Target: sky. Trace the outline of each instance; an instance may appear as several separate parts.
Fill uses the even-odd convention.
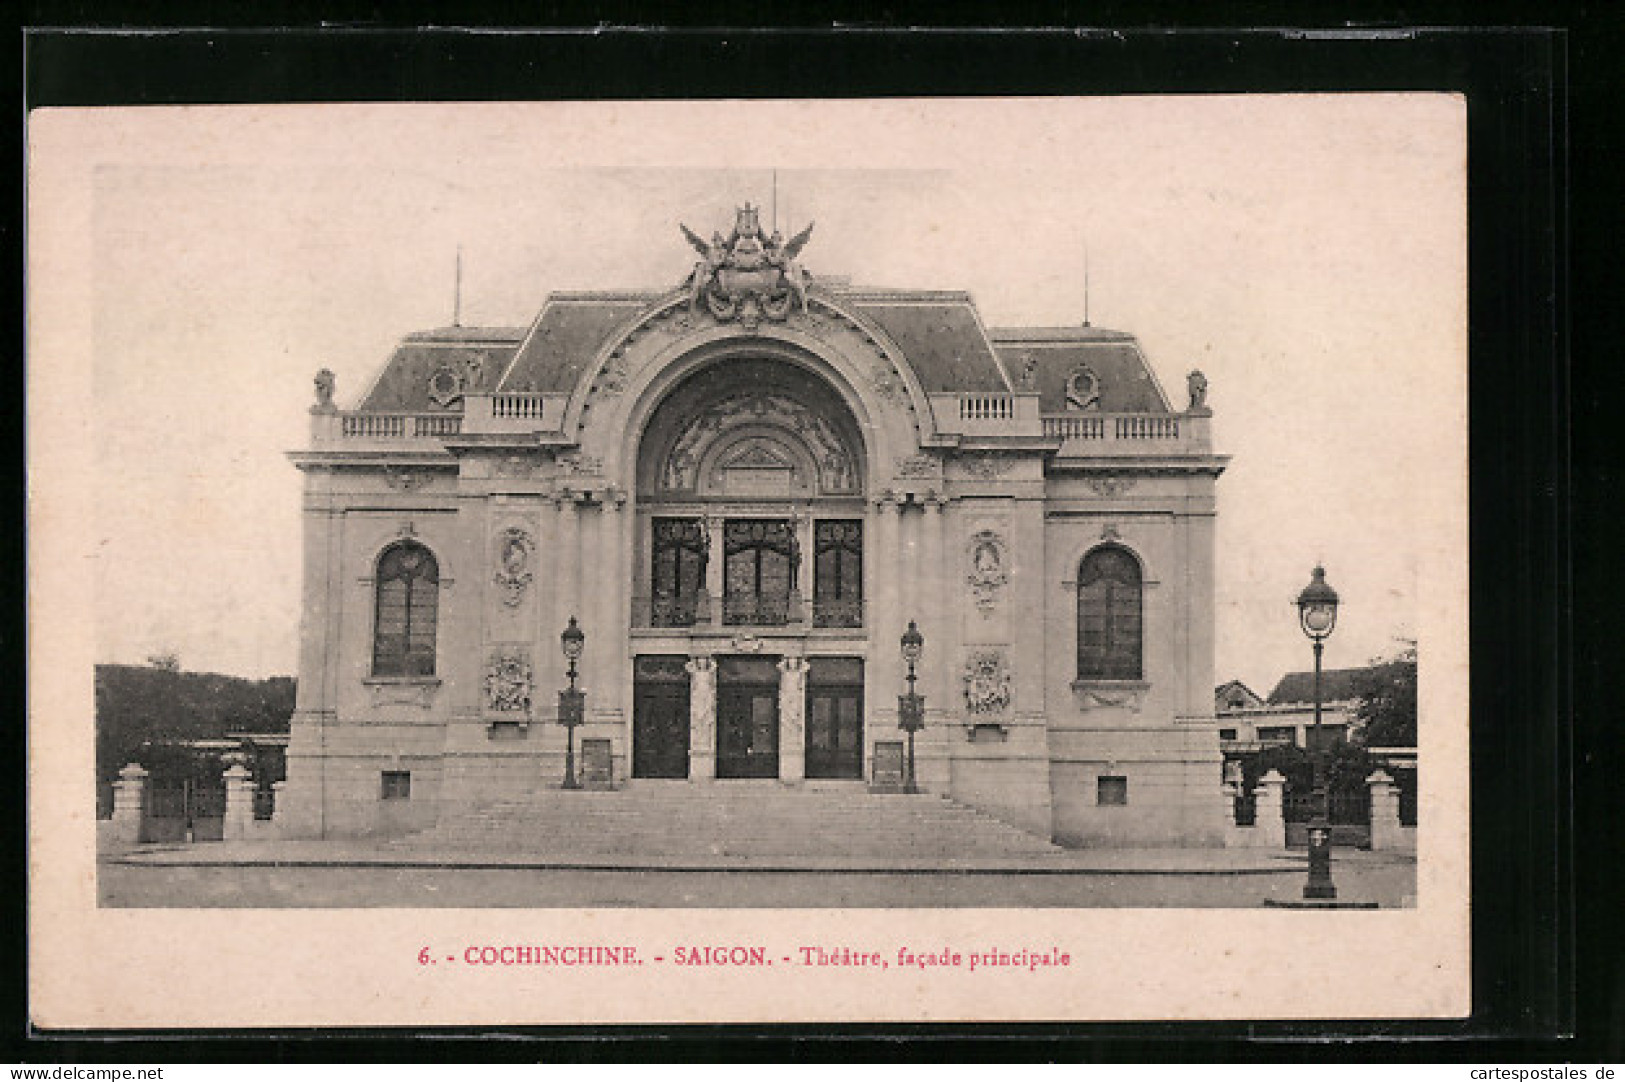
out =
[[[872,285],[969,290],[988,325],[1077,324],[1084,319],[1086,250],[1090,322],[1136,334],[1172,402],[1184,403],[1184,373],[1197,366],[1209,377],[1216,449],[1234,458],[1219,483],[1216,675],[1267,693],[1281,675],[1311,661],[1291,603],[1319,560],[1345,603],[1325,664],[1358,666],[1416,635],[1419,582],[1443,561],[1465,558],[1452,531],[1465,492],[1465,110],[1449,95],[1329,95],[952,101],[323,106],[37,111],[30,123],[30,363],[83,367],[88,402],[31,394],[29,413],[71,417],[90,441],[95,659],[131,663],[174,650],[186,669],[263,676],[296,670],[301,565],[300,474],[284,456],[306,444],[314,371],[336,372],[340,406],[356,402],[403,334],[451,322],[457,250],[462,249],[461,323],[526,326],[551,289],[672,288],[693,261],[677,223],[709,236],[747,199],[775,210],[786,233],[817,221],[802,261],[813,271]],[[39,239],[71,224],[84,243],[41,251]]]

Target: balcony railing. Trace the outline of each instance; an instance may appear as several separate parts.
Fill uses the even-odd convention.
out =
[[[815,599],[813,603],[813,625],[819,628],[858,628],[863,626],[863,602],[859,600],[847,600]]]
[[[715,599],[703,592],[683,597],[641,595],[635,598],[633,612],[634,626],[645,628],[709,629],[750,627],[806,629],[855,629],[865,627],[865,603],[861,600],[806,600],[798,593],[782,596],[745,595]]]
[[[710,608],[708,595],[703,593],[690,596],[658,596],[648,599],[648,625],[655,627],[689,627],[710,622]]]
[[[434,439],[457,435],[461,430],[462,416],[454,413],[395,413],[352,412],[338,414],[338,437],[343,440],[388,441]]]
[[[1174,415],[1108,415],[1066,414],[1057,416],[1047,416],[1042,419],[1043,431],[1046,437],[1068,440],[1105,441],[1177,441],[1182,438],[1181,425],[1182,418]]]
[[[723,600],[723,621],[726,626],[785,626],[792,622],[792,610],[799,608],[789,595],[776,596],[766,595],[726,595]]]

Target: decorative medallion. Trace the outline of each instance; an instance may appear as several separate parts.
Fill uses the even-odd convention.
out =
[[[971,571],[965,578],[974,592],[977,606],[985,615],[991,612],[997,601],[999,593],[1008,581],[1004,540],[992,530],[983,530],[974,535],[970,540],[968,548]]]
[[[1132,489],[1136,482],[1131,478],[1112,476],[1089,477],[1086,483],[1099,495],[1107,497],[1116,497]]]
[[[716,231],[708,243],[684,225],[679,225],[685,237],[700,255],[686,283],[689,317],[697,315],[701,304],[718,321],[736,320],[751,330],[764,318],[783,322],[794,308],[806,313],[808,275],[796,258],[808,241],[813,228],[811,224],[787,242],[777,230],[769,237],[759,225],[759,209],[748,203],[737,209],[735,226],[727,237]]]
[[[1009,707],[1011,697],[1009,668],[1003,653],[996,650],[980,650],[968,656],[963,676],[965,701],[968,712],[975,715],[1001,714]]]
[[[963,460],[966,470],[974,476],[987,480],[995,479],[1007,473],[1012,465],[1012,460],[1006,456],[994,454],[966,455]]]
[[[528,714],[531,708],[532,670],[524,647],[513,646],[500,648],[492,654],[488,664],[485,679],[486,703],[488,710],[495,712],[515,712]]]
[[[462,397],[464,389],[464,376],[451,366],[441,366],[430,377],[428,383],[428,392],[430,399],[443,408]]]
[[[1099,379],[1089,366],[1085,364],[1078,367],[1069,375],[1066,385],[1065,401],[1067,410],[1100,410]]]
[[[764,647],[764,641],[754,635],[746,633],[734,636],[731,641],[731,648],[737,652],[754,654],[761,652]]]
[[[517,607],[533,577],[530,568],[534,544],[528,532],[516,527],[508,527],[498,536],[496,549],[497,563],[494,580],[503,592],[503,603],[510,607]]]
[[[929,455],[918,454],[896,460],[896,475],[900,478],[933,478],[940,475],[938,460]]]

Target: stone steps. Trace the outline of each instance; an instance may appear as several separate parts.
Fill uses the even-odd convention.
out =
[[[711,856],[998,857],[1062,852],[1045,839],[939,796],[876,794],[861,788],[796,790],[773,786],[691,785],[633,787],[613,792],[542,790],[446,814],[440,825],[397,843],[406,847],[592,856],[631,854]]]

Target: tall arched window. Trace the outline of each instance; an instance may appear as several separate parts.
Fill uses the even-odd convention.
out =
[[[437,609],[438,605],[438,564],[427,548],[414,542],[402,542],[387,549],[379,559],[376,578],[376,613],[374,639],[373,672],[374,676],[426,676],[434,674]]]
[[[1142,677],[1142,578],[1139,564],[1129,552],[1113,545],[1091,551],[1081,563],[1078,581],[1078,679],[1137,680]]]

